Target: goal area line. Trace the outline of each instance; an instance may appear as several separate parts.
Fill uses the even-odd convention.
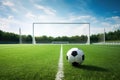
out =
[[[33,26],[32,30],[33,34],[32,39],[32,44],[36,44],[36,42],[34,32],[34,28],[36,24],[45,24],[43,25],[48,24],[54,24],[52,25],[57,24],[87,24],[88,26],[88,37],[87,44],[90,44],[90,23],[85,22],[87,23],[83,22],[33,22],[32,25]]]

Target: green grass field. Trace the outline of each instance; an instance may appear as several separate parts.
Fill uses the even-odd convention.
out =
[[[0,45],[0,80],[55,80],[55,78],[58,68],[58,64],[60,52],[60,45]],[[64,68],[64,79],[62,80],[120,80],[120,45],[63,45],[63,54],[64,60],[63,58]],[[83,50],[85,54],[85,60],[82,65],[81,65],[78,67],[74,67],[69,64],[66,59],[66,53],[70,48],[74,48],[72,47],[78,47],[78,48]]]

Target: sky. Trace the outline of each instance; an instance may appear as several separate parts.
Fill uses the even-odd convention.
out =
[[[22,34],[24,34],[28,35],[28,34],[32,35],[32,24],[35,22],[73,22],[90,23],[90,33],[92,34],[103,33],[104,31],[104,27],[106,32],[113,31],[117,29],[120,29],[120,0],[0,0],[0,30],[11,32],[13,32],[19,34],[19,28],[21,28]],[[88,34],[88,26],[87,24],[73,25],[52,25],[48,24],[50,25],[35,25],[35,36],[40,36],[44,35],[51,36],[72,36],[77,35]]]

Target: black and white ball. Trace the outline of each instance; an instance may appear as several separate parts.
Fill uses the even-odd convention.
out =
[[[71,48],[67,53],[66,60],[67,58],[68,62],[75,66],[80,64],[84,61],[85,57],[85,56],[82,50],[81,50],[77,48]]]

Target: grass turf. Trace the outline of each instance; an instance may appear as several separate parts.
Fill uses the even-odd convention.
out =
[[[82,65],[78,66],[79,67],[74,67],[70,65],[67,61],[65,57],[64,58],[64,70],[65,78],[63,79],[68,80],[120,80],[120,47],[118,44],[117,46],[111,45],[112,46],[105,45],[107,46],[103,45],[80,45],[82,46],[78,45],[65,45],[64,48],[64,56],[66,56],[66,52],[71,48],[74,47],[78,47],[78,48],[83,50],[85,54],[85,60]]]
[[[31,45],[0,45],[0,80],[54,80],[55,78],[55,76],[57,72],[59,56],[60,50],[60,46],[43,45],[33,45],[35,46]]]
[[[60,45],[0,45],[0,80],[54,80],[57,72],[58,64],[60,49]],[[63,59],[64,65],[64,76],[65,74],[64,80],[120,80],[120,51],[120,47],[118,44],[117,46],[111,45],[107,46],[109,45],[63,45],[63,53],[64,61]],[[69,64],[66,59],[66,52],[73,47],[77,47],[83,50],[85,54],[85,60],[82,65],[81,65],[78,67],[74,67]]]

